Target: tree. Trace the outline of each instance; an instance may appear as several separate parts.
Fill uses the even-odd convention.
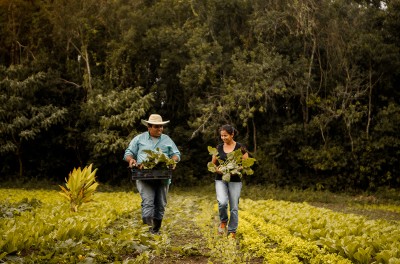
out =
[[[6,0],[0,2],[0,11],[2,14],[0,21],[2,25],[0,28],[0,61],[7,66],[28,62],[33,59],[35,59],[34,48],[35,50],[34,43],[32,43],[30,37],[34,38],[29,33],[33,31],[35,17],[33,15],[37,9],[37,5],[27,1],[20,0],[12,1]]]
[[[44,131],[48,129],[52,126],[60,123],[64,120],[68,109],[50,104],[42,105],[38,99],[37,95],[41,90],[46,89],[46,82],[54,78],[52,74],[48,72],[31,72],[27,67],[21,66],[11,66],[8,68],[0,67],[0,74],[1,78],[0,85],[0,146],[0,154],[4,155],[10,153],[15,154],[19,163],[19,177],[23,176],[23,169],[24,143],[28,141],[33,141]]]
[[[256,124],[254,118],[257,113],[263,114],[276,109],[276,105],[277,97],[284,96],[287,92],[286,86],[288,82],[285,73],[290,71],[289,63],[280,55],[268,49],[265,45],[259,44],[254,50],[246,51],[239,50],[232,56],[233,67],[231,75],[227,77],[224,81],[221,93],[221,100],[225,104],[217,109],[217,113],[224,113],[228,114],[232,113],[239,118],[242,127],[246,127],[250,125],[253,132],[253,142],[254,152],[258,149],[256,140],[257,134]]]
[[[148,111],[154,102],[154,94],[143,95],[143,88],[138,87],[136,88],[128,88],[121,90],[116,90],[108,91],[103,94],[90,93],[87,102],[82,105],[82,116],[80,120],[81,124],[85,127],[83,134],[87,144],[87,148],[89,159],[101,166],[106,167],[112,164],[115,166],[121,162],[122,156],[131,139],[141,131],[138,127],[141,118],[145,117]],[[108,174],[111,175],[115,174],[115,168]]]
[[[96,54],[95,50],[90,48],[96,44],[96,35],[100,35],[101,29],[103,28],[101,15],[101,10],[107,8],[106,2],[94,0],[80,1],[74,0],[68,1],[57,0],[44,2],[43,7],[53,28],[53,40],[56,45],[63,45],[67,57],[63,59],[69,64],[71,59],[78,68],[83,61],[84,68],[83,81],[82,85],[86,92],[91,91],[93,87],[93,65],[96,61],[92,61]]]

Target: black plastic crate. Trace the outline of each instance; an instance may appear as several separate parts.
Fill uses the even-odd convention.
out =
[[[131,170],[132,174],[132,180],[146,180],[165,179],[171,179],[172,177],[172,171],[171,169],[161,170],[141,169],[135,169],[135,168]]]

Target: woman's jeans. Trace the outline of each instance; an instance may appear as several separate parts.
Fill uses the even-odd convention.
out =
[[[137,180],[136,182],[137,188],[140,194],[142,200],[141,205],[142,214],[142,218],[154,218],[152,219],[162,220],[164,215],[165,209],[167,202],[167,197],[168,189],[169,185],[167,181],[163,180]]]
[[[240,195],[242,186],[242,182],[227,182],[220,180],[216,180],[215,183],[219,212],[219,217],[221,222],[228,222],[228,203],[229,201],[230,215],[228,226],[228,233],[235,233],[237,229],[238,225],[238,208]]]

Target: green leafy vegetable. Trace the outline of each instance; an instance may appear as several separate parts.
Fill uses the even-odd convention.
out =
[[[147,159],[144,161],[142,163],[144,169],[158,169],[173,168],[177,165],[175,160],[170,158],[161,151],[161,149],[157,148],[156,147],[156,151],[148,150],[144,150],[144,151],[147,155]]]
[[[231,152],[227,154],[227,159],[224,161],[219,158],[217,149],[210,146],[208,146],[209,155],[216,156],[219,164],[217,167],[213,162],[209,162],[207,165],[209,171],[214,173],[218,171],[222,172],[222,179],[227,182],[229,182],[232,175],[236,174],[242,177],[242,175],[251,175],[255,172],[250,167],[255,163],[256,159],[248,157],[249,158],[244,159],[241,149],[236,150]]]

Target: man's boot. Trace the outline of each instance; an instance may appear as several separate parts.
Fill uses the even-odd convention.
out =
[[[142,219],[144,224],[149,225],[147,226],[151,226],[150,227],[149,231],[152,232],[153,226],[154,225],[153,221],[153,217],[143,217]]]
[[[154,234],[158,234],[162,223],[162,219],[159,219],[153,218],[153,227],[151,231]]]

